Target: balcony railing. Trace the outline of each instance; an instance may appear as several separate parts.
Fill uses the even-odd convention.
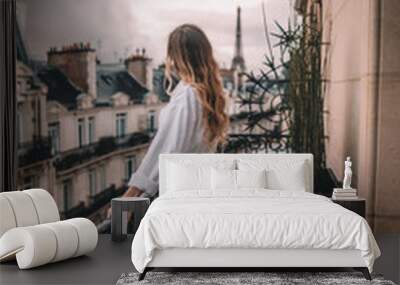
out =
[[[122,137],[105,137],[101,138],[98,142],[81,148],[77,148],[72,150],[65,154],[61,154],[59,158],[54,161],[54,165],[57,171],[63,171],[90,160],[96,157],[102,156],[117,150],[120,149],[132,147],[147,143],[151,140],[147,133],[131,133],[133,134],[126,135]]]
[[[84,202],[80,202],[79,204],[72,208],[66,211],[61,214],[62,218],[67,219],[78,217],[83,217],[87,216],[87,209],[84,204]]]
[[[91,201],[89,208],[89,210],[91,213],[104,206],[108,203],[109,203],[112,198],[117,197],[121,195],[125,192],[125,187],[116,188],[115,185],[111,185],[111,186],[107,188],[99,193],[90,197]]]
[[[32,142],[21,144],[18,147],[18,163],[19,167],[23,167],[40,161],[46,160],[52,157],[51,150],[51,144],[49,138],[45,137],[41,137],[33,140]]]
[[[283,134],[278,130],[274,130],[264,134],[230,134],[228,138],[228,142],[218,152],[231,153],[254,153],[258,152],[271,153],[286,153],[290,152],[289,143],[289,135]]]
[[[76,206],[72,208],[65,212],[63,212],[61,216],[64,218],[87,217],[91,215],[108,204],[111,200],[113,198],[121,196],[125,192],[126,188],[125,186],[117,188],[113,184],[111,186],[103,190],[97,194],[90,197],[90,201],[89,206],[85,206],[84,202],[82,201]]]

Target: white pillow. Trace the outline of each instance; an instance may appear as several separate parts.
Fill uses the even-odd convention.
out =
[[[267,188],[267,171],[264,169],[260,170],[236,170],[236,176],[237,188]]]
[[[203,166],[186,165],[178,164],[171,162],[168,165],[168,170],[167,187],[168,191],[174,191],[197,190],[206,190],[211,188],[211,184],[210,171],[211,167]]]
[[[220,169],[212,168],[211,171],[211,188],[214,190],[222,190],[220,189],[229,190],[235,190],[236,188],[236,170],[224,169]]]
[[[243,188],[266,188],[267,184],[266,170],[249,170],[251,171],[243,170],[233,170],[219,169],[211,168],[211,186],[213,190],[239,190]]]
[[[305,160],[277,159],[238,159],[238,170],[261,170],[265,169],[267,178],[267,188],[273,190],[305,191],[306,191],[308,183],[313,183],[308,180],[306,175],[307,171],[307,166]]]
[[[211,168],[220,169],[235,169],[236,164],[236,160],[216,159],[211,159],[204,157],[204,159],[199,159],[193,160],[185,158],[166,161],[166,191],[184,191],[186,190],[211,191]]]
[[[300,164],[296,164],[294,167],[286,169],[283,171],[278,169],[274,169],[267,171],[267,175],[268,187],[269,189],[278,190],[301,191],[306,191],[306,184],[304,167],[304,163]]]

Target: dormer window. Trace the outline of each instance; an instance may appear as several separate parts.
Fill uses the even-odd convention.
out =
[[[84,93],[82,93],[76,98],[77,102],[77,105],[78,109],[82,110],[83,109],[88,109],[93,108],[93,101],[94,101],[92,96],[88,94]]]
[[[120,92],[113,94],[111,98],[112,100],[112,105],[115,107],[121,106],[125,106],[129,105],[129,102],[130,98],[127,94]]]

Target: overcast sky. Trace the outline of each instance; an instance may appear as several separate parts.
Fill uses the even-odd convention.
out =
[[[192,23],[201,27],[211,40],[217,60],[221,65],[229,66],[234,52],[234,46],[236,15],[236,8],[239,4],[242,8],[242,28],[244,57],[249,69],[256,69],[260,67],[265,51],[265,40],[262,23],[261,0],[117,0],[17,0],[19,21],[24,41],[30,56],[35,59],[46,59],[46,52],[50,46],[60,46],[80,41],[89,42],[97,49],[98,56],[102,62],[114,62],[120,58],[134,52],[137,47],[145,47],[155,66],[161,63],[165,57],[166,43],[169,32],[175,27],[184,23]],[[292,14],[290,11],[293,0],[263,0],[266,6],[268,21],[271,31],[275,29],[273,21],[277,21],[285,25]]]

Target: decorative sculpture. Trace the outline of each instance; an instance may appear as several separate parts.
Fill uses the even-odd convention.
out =
[[[343,184],[343,189],[352,189],[351,186],[352,168],[351,170],[352,163],[349,156],[346,160],[345,163],[344,177]]]

